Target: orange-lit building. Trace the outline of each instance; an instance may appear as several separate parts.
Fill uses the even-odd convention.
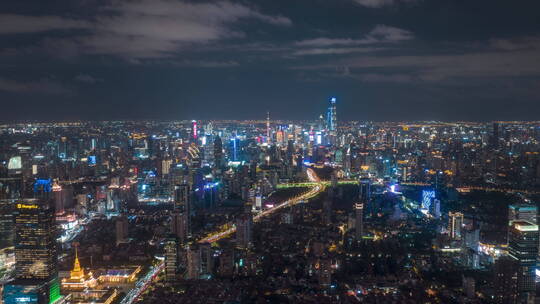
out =
[[[63,290],[73,291],[82,290],[90,288],[96,288],[98,281],[94,278],[92,273],[85,274],[84,270],[81,266],[78,257],[78,253],[76,249],[76,254],[75,259],[74,266],[72,271],[70,271],[70,278],[63,278],[61,285]]]

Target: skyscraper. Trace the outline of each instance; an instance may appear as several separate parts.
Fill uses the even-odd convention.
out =
[[[435,219],[439,219],[441,215],[440,206],[440,200],[436,199],[434,199],[431,205],[430,212],[430,213]]]
[[[190,212],[192,194],[191,192],[191,188],[189,184],[180,184],[175,186],[174,201],[174,209],[183,212]]]
[[[127,241],[128,233],[128,220],[125,216],[121,216],[116,219],[116,224],[115,222],[116,228],[116,242],[117,246],[121,243],[123,243]]]
[[[20,303],[22,298],[27,303],[53,303],[61,298],[58,278],[57,263],[56,230],[54,209],[48,200],[28,199],[16,203],[13,215],[15,223],[15,257],[16,261],[15,272],[16,280],[4,286],[4,303],[9,304]]]
[[[214,145],[215,143],[213,134],[206,134],[203,138],[205,139],[205,143],[203,149],[203,166],[214,166],[215,162],[214,155],[215,157],[214,150]]]
[[[508,214],[509,225],[516,220],[523,220],[528,221],[532,223],[537,223],[537,207],[533,205],[521,204],[513,204],[509,205]]]
[[[250,246],[252,239],[252,230],[253,220],[251,214],[241,214],[237,220],[236,225],[236,243],[239,248],[247,248]]]
[[[174,201],[174,210],[172,218],[171,227],[172,233],[176,234],[182,244],[186,241],[190,234],[190,221],[192,194],[191,188],[189,184],[181,184],[175,186]]]
[[[213,144],[214,152],[214,157],[215,167],[217,168],[221,168],[223,165],[223,146],[221,138],[218,136],[216,136],[214,140],[214,146]]]
[[[200,274],[200,256],[199,247],[197,246],[190,247],[187,250],[187,264],[186,279],[190,280],[197,279],[199,278]]]
[[[0,199],[17,199],[23,197],[26,193],[25,181],[25,177],[23,173],[23,167],[24,163],[21,156],[14,156],[9,159],[8,166],[8,174],[7,178],[0,178]]]
[[[195,142],[192,142],[188,148],[187,151],[187,162],[190,170],[196,170],[200,168],[201,166],[202,161],[201,156],[201,152],[198,146]]]
[[[363,214],[364,204],[362,203],[356,203],[354,207],[355,207],[355,236],[356,240],[360,241],[363,235]]]
[[[213,273],[214,261],[213,255],[214,253],[210,243],[204,243],[204,244],[200,244],[199,249],[200,272],[201,276],[204,278],[209,279]]]
[[[359,202],[363,204],[367,211],[368,216],[369,216],[374,213],[374,208],[373,203],[372,205],[370,201],[371,199],[371,180],[368,178],[361,178],[359,181]]]
[[[517,291],[519,299],[524,299],[535,293],[535,270],[538,251],[538,240],[539,234],[537,225],[527,221],[521,220],[513,221],[509,229],[509,243],[508,250],[509,256],[518,262],[517,283]]]
[[[434,199],[435,199],[436,195],[435,190],[430,190],[432,189],[428,190],[423,190],[422,193],[422,200],[421,205],[422,203],[421,209],[425,210],[426,212],[430,210]]]
[[[171,233],[175,235],[178,239],[178,241],[182,244],[186,242],[188,237],[188,233],[189,229],[188,224],[188,216],[186,212],[175,211],[172,215],[171,218]]]
[[[360,202],[367,204],[369,201],[371,197],[371,180],[368,178],[361,178],[359,182],[359,198]]]
[[[495,261],[494,268],[494,272],[495,302],[501,304],[512,304],[516,303],[517,294],[517,285],[518,263],[516,260],[511,257],[507,256],[503,256]]]
[[[451,239],[461,239],[462,235],[463,217],[463,213],[459,212],[449,212],[448,232]]]
[[[336,131],[337,127],[337,117],[336,106],[337,98],[335,97],[331,97],[329,101],[330,104],[328,108],[327,115],[327,130],[332,133],[332,132]]]
[[[336,106],[337,98],[335,97],[331,97],[329,101],[330,104],[328,108],[327,115],[327,124],[328,140],[327,138],[328,143],[332,145],[336,143],[337,135],[337,117]]]
[[[198,127],[197,122],[198,121],[194,120],[192,122],[192,134],[191,134],[194,141],[196,141],[198,138]]]
[[[266,131],[267,143],[270,144],[272,143],[270,123],[270,114],[271,113],[267,112],[266,127],[267,130]]]
[[[176,237],[171,237],[166,240],[165,247],[165,280],[171,282],[177,279],[178,266],[179,256],[179,249],[178,242]]]
[[[38,200],[25,200],[16,204],[14,213],[15,225],[15,247],[16,269],[16,277],[20,279],[41,279],[48,280],[57,275],[56,229],[54,211],[54,209],[46,202]]]

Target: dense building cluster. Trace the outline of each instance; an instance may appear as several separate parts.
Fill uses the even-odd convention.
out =
[[[535,303],[539,259],[537,205],[540,194],[540,122],[445,123],[441,122],[387,123],[338,121],[338,99],[330,98],[326,114],[314,121],[279,121],[269,119],[257,121],[126,121],[10,124],[0,126],[0,271],[3,303],[268,303]]]

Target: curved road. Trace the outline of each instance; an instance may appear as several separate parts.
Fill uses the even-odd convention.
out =
[[[281,203],[256,215],[253,219],[255,223],[259,221],[264,217],[269,216],[281,209],[295,205],[302,201],[307,200],[314,197],[325,190],[326,184],[322,183],[320,179],[314,171],[310,168],[307,169],[307,174],[310,181],[315,183],[313,188],[306,192]],[[237,227],[233,226],[227,230],[216,232],[200,240],[199,239],[199,243],[211,243],[228,237],[236,232],[236,228]]]
[[[326,184],[322,182],[315,172],[311,168],[307,168],[307,173],[309,180],[313,183],[313,188],[302,194],[292,198],[260,213],[253,218],[254,222],[258,222],[264,217],[270,216],[277,211],[297,204],[304,200],[308,200],[318,195],[326,189]],[[130,304],[136,302],[138,297],[147,289],[150,284],[163,269],[166,263],[162,262],[158,265],[153,267],[145,276],[138,280],[134,289],[130,290],[120,303],[123,304]],[[211,243],[228,237],[236,231],[236,227],[233,226],[225,231],[216,232],[198,241],[200,243]]]

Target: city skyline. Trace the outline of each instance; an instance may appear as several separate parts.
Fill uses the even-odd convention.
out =
[[[0,118],[4,122],[25,120],[44,121],[128,119],[264,119],[268,110],[274,119],[317,119],[330,96],[337,96],[340,120],[382,121],[433,120],[456,121],[535,120],[540,107],[538,85],[540,78],[540,27],[538,23],[540,3],[528,0],[512,6],[505,1],[441,2],[414,0],[401,1],[377,0],[299,1],[293,5],[285,1],[115,1],[51,1],[46,6],[37,1],[8,1],[4,2],[0,14],[0,67],[0,98],[11,106]]]
[[[468,0],[3,0],[0,9],[0,99],[4,106],[0,119],[0,304],[342,303],[416,303],[525,304],[540,303],[540,0]]]
[[[4,303],[62,304],[73,303],[206,303],[201,294],[217,301],[300,303],[454,303],[457,297],[468,303],[531,303],[536,297],[536,282],[540,277],[538,237],[538,201],[540,197],[540,122],[436,123],[362,123],[341,121],[339,99],[330,97],[318,120],[286,123],[266,119],[255,121],[136,121],[0,124],[0,294]]]

